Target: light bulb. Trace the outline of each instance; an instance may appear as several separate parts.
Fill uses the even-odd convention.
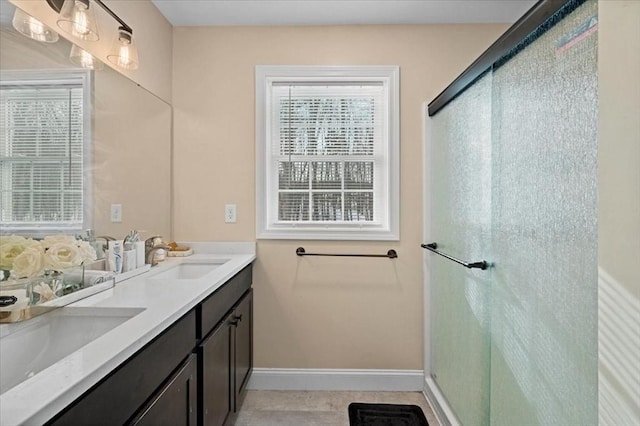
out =
[[[81,38],[85,38],[91,31],[89,26],[88,9],[88,4],[86,4],[81,1],[75,0],[74,8],[72,18],[73,16],[72,34],[77,37]]]
[[[119,27],[117,36],[114,42],[110,52],[107,56],[107,59],[112,63],[121,68],[125,69],[134,70],[138,68],[138,57],[133,38],[132,33],[123,27]]]
[[[78,46],[74,44],[71,49],[70,56],[71,62],[83,68],[90,69],[99,70],[103,69],[104,65],[102,62],[88,52]]]
[[[97,41],[99,38],[97,27],[93,10],[90,6],[89,0],[65,0],[63,5],[57,22],[58,26],[75,37],[84,40]]]
[[[40,36],[44,35],[45,30],[44,29],[44,24],[36,19],[30,16],[28,20],[28,25],[31,32],[36,35]]]

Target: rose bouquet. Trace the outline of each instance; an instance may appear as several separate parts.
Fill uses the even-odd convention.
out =
[[[47,236],[42,240],[38,241],[20,236],[14,235],[10,236],[0,236],[0,269],[10,270],[14,278],[30,278],[42,275],[45,270],[60,271],[82,265],[84,262],[96,260],[96,253],[94,249],[88,242],[80,240],[68,235],[57,235]]]

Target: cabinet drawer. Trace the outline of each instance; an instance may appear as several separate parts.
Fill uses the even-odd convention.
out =
[[[198,322],[197,336],[200,340],[209,333],[221,321],[234,305],[251,286],[252,282],[252,265],[250,264],[238,273],[225,284],[217,290],[200,304],[198,308],[200,319]]]
[[[193,310],[139,351],[101,382],[97,384],[63,412],[49,423],[55,425],[125,424],[129,419],[161,385],[194,348],[196,343],[196,315]]]

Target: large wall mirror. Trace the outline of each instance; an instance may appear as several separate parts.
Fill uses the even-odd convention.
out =
[[[2,88],[2,108],[0,120],[0,151],[2,167],[0,179],[0,234],[20,233],[21,227],[33,228],[35,222],[43,234],[52,221],[62,222],[62,229],[92,228],[98,235],[108,235],[121,239],[131,230],[140,230],[144,239],[155,234],[171,239],[171,186],[172,106],[107,66],[100,70],[86,70],[71,63],[69,59],[72,44],[61,35],[55,43],[37,42],[17,32],[11,22],[16,8],[5,0],[1,0],[2,24],[0,34],[0,68]],[[121,206],[121,218],[112,217],[112,212],[118,216],[117,206]],[[34,234],[27,229],[23,234]],[[35,98],[44,101],[34,103]]]

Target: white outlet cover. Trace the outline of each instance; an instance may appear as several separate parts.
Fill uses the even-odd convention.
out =
[[[112,223],[121,223],[122,221],[122,205],[120,204],[111,204],[110,211],[110,218]]]
[[[236,223],[237,219],[237,209],[235,204],[226,204],[225,207],[225,223]]]

